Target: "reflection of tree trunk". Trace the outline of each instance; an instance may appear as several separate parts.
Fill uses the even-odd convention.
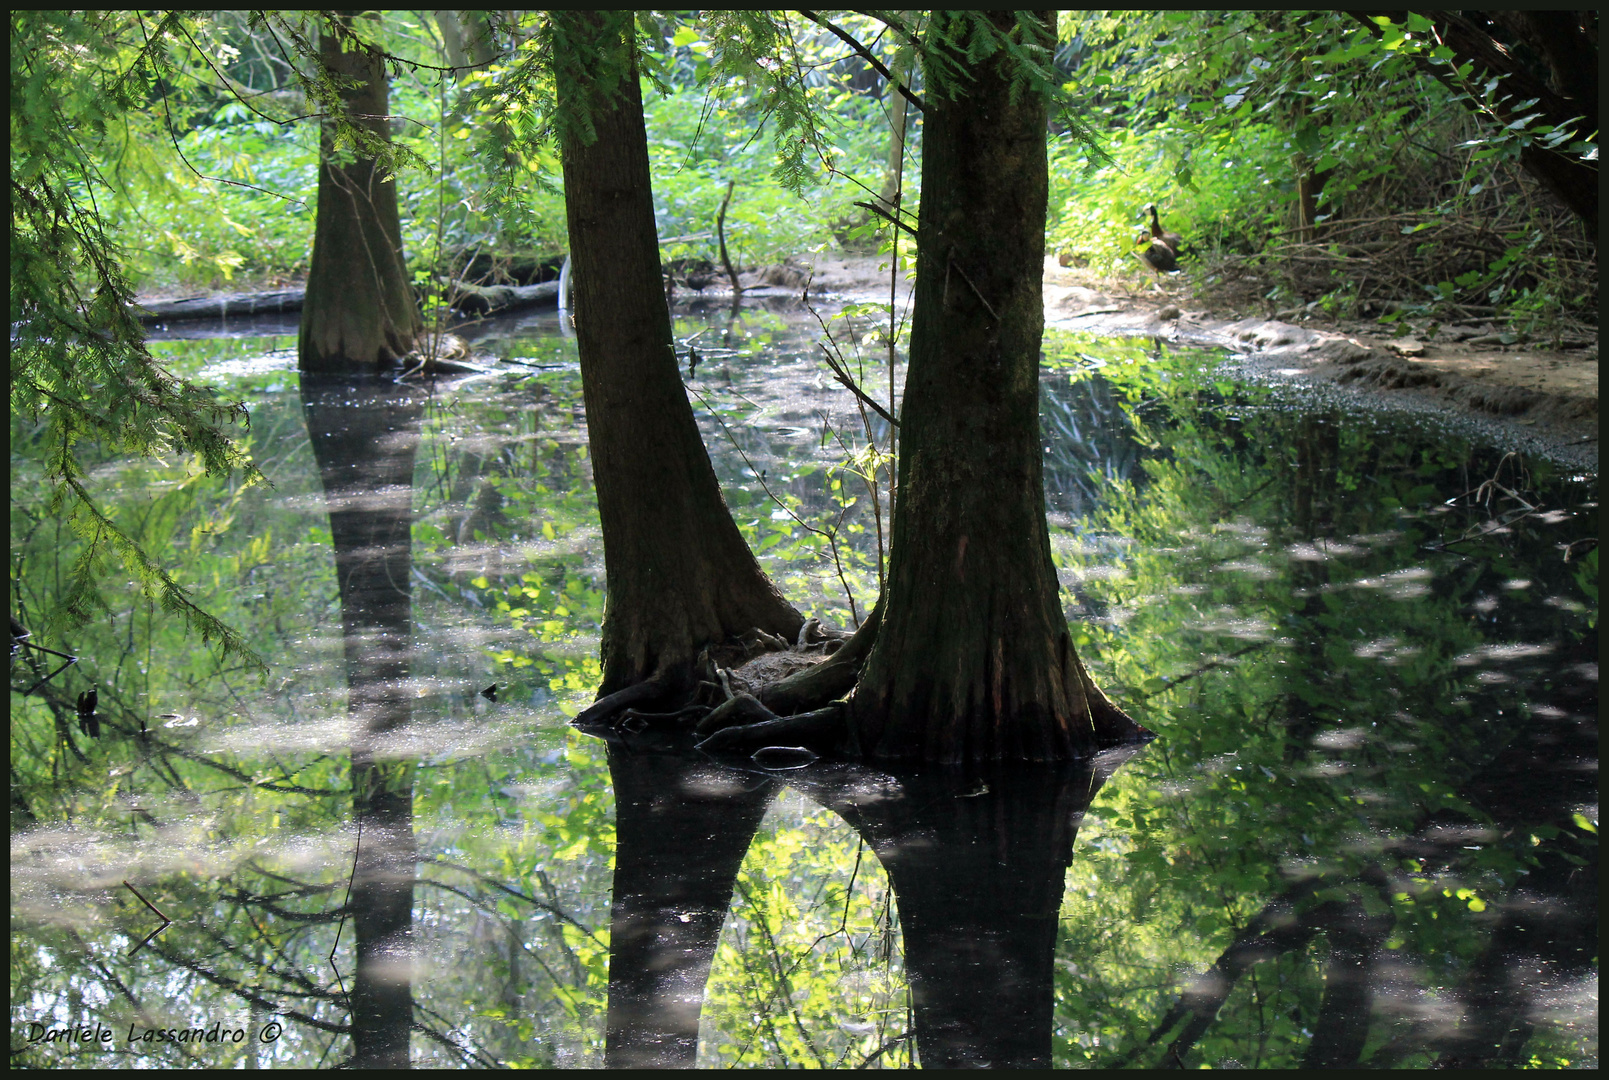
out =
[[[1004,771],[980,779],[944,773],[892,777],[849,766],[815,767],[787,780],[852,824],[877,853],[896,894],[915,1015],[918,1052],[925,1067],[1050,1067],[1053,1002],[1053,965],[1060,904],[1078,821],[1121,757],[1107,754],[1091,763]]]
[[[553,12],[560,115],[576,119],[560,131],[572,260],[572,285],[589,436],[606,559],[608,601],[603,625],[601,696],[656,676],[667,689],[691,689],[694,663],[703,647],[756,627],[794,640],[804,620],[773,587],[748,549],[724,502],[676,365],[669,312],[664,299],[630,12]],[[578,130],[582,119],[590,119],[591,131]]]
[[[1000,52],[967,67],[970,77],[954,98],[931,95],[924,116],[918,270],[889,571],[881,628],[851,701],[861,747],[873,758],[913,758],[937,762],[1072,759],[1139,733],[1139,728],[1095,688],[1073,647],[1061,604],[1046,522],[1039,420],[1039,361],[1043,323],[1041,287],[1047,178],[1045,102],[1014,85],[1009,63]],[[1039,24],[1043,42],[1054,43],[1054,16]],[[1011,13],[992,12],[1004,31],[1015,25]],[[936,12],[935,24],[954,16]]]
[[[327,124],[321,139],[318,199],[313,246],[299,339],[299,364],[306,371],[352,372],[374,370],[394,363],[411,350],[423,326],[404,260],[395,180],[384,175],[372,156],[341,164],[336,160],[332,128]],[[350,81],[341,94],[351,121],[388,141],[388,90],[383,61],[377,49],[362,46],[346,52],[335,34],[327,31],[320,36],[320,60],[331,75]],[[350,29],[350,15],[335,16]]]
[[[1390,912],[1371,918],[1359,900],[1351,898],[1325,930],[1330,949],[1319,1013],[1313,1024],[1314,1034],[1303,1060],[1303,1069],[1350,1068],[1357,1066],[1367,1039],[1371,1017],[1375,966],[1393,922]]]
[[[1327,686],[1340,675],[1322,654],[1325,635],[1321,625],[1328,609],[1324,591],[1329,581],[1328,564],[1322,560],[1298,558],[1288,562],[1292,590],[1299,598],[1299,606],[1288,622],[1288,632],[1293,642],[1285,676],[1289,689],[1285,697],[1286,744],[1284,758],[1288,764],[1301,758],[1307,752],[1307,744],[1323,722],[1316,709],[1317,699],[1335,700]],[[1297,424],[1294,436],[1297,461],[1293,481],[1291,538],[1310,542],[1321,542],[1333,532],[1337,493],[1336,478],[1340,458],[1338,418],[1333,414],[1322,416],[1304,416]]]
[[[340,594],[352,737],[353,808],[358,830],[358,851],[350,898],[358,959],[351,992],[354,1064],[363,1067],[407,1067],[412,1020],[410,936],[416,849],[411,820],[414,763],[387,753],[383,737],[408,723],[411,643],[410,547],[412,480],[423,403],[415,392],[375,378],[339,378],[303,373],[301,385],[305,414],[328,505]]]
[[[354,1067],[404,1068],[410,1065],[410,1035],[413,1019],[411,988],[413,957],[411,938],[416,849],[411,816],[414,773],[413,761],[363,761],[355,747],[353,757],[354,812],[359,828],[359,848],[350,896],[357,961],[350,994]],[[406,703],[399,701],[399,710],[406,712]]]
[[[616,802],[616,856],[611,927],[606,1067],[674,1068],[694,1065],[704,987],[741,862],[773,796],[776,784],[722,768],[705,760],[660,753],[639,753],[611,744],[609,761]]]
[[[1529,1017],[1547,995],[1558,992],[1558,981],[1596,971],[1599,942],[1599,847],[1596,836],[1588,834],[1573,821],[1578,808],[1598,805],[1598,691],[1596,679],[1561,679],[1538,701],[1533,699],[1526,732],[1458,793],[1493,814],[1492,828],[1505,836],[1523,836],[1549,826],[1559,833],[1529,849],[1535,862],[1496,906],[1497,920],[1485,950],[1470,966],[1467,981],[1453,996],[1466,1010],[1458,1028],[1440,1041],[1437,1068],[1520,1067],[1532,1026]],[[1580,670],[1599,661],[1595,634],[1560,644],[1556,670]]]

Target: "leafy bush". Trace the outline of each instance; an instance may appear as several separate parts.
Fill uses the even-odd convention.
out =
[[[760,116],[755,115],[750,102],[739,97],[724,103],[712,102],[699,90],[677,89],[667,96],[645,95],[644,110],[648,129],[658,230],[661,238],[709,234],[708,238],[663,248],[665,258],[688,256],[717,260],[716,220],[728,181],[736,184],[726,218],[727,245],[735,265],[778,262],[789,255],[838,242],[838,234],[865,215],[853,202],[871,197],[856,181],[875,190],[880,181],[888,131],[877,100],[843,93],[831,101],[832,111],[822,118],[823,126],[838,139],[835,168],[843,177],[820,171],[820,186],[807,198],[790,193],[776,176],[776,150]]]

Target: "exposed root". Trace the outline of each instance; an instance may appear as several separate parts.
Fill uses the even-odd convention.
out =
[[[698,722],[698,733],[707,734],[725,726],[754,724],[776,719],[779,713],[758,700],[757,694],[835,658],[845,644],[859,637],[812,619],[803,624],[792,646],[784,638],[756,627],[728,641],[703,649],[692,671],[691,694],[677,688],[688,686],[688,680],[663,673],[598,699],[571,722],[577,726],[594,728],[608,725],[634,734],[651,728],[672,729]],[[817,683],[803,684],[817,689],[805,696],[791,712],[824,704],[851,689],[859,664],[857,659],[852,666],[838,665],[848,673],[826,687],[836,691],[823,697]],[[657,711],[654,706],[672,705],[668,711]]]
[[[753,753],[768,748],[805,748],[819,755],[841,755],[849,750],[850,733],[846,708],[839,703],[823,709],[757,723],[747,723],[720,729],[699,743],[698,748],[709,753]]]
[[[708,735],[728,727],[771,721],[777,719],[777,715],[758,701],[752,694],[738,693],[703,717],[694,729],[698,735]]]
[[[574,726],[596,725],[605,722],[621,711],[636,705],[662,699],[666,692],[666,686],[656,679],[650,679],[624,688],[597,700],[572,720]]]
[[[763,687],[756,695],[761,703],[778,715],[785,716],[820,708],[850,692],[854,686],[866,657],[875,641],[882,607],[880,602],[871,611],[861,626],[827,659]]]

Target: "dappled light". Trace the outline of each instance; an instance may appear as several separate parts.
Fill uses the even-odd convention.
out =
[[[29,9],[11,12],[11,1067],[23,1069],[1597,1068],[1598,920],[1597,15],[1594,11],[154,11]]]
[[[1141,342],[1057,339],[1041,376],[1046,432],[1046,484],[1062,598],[1093,672],[1159,739],[1110,773],[1087,807],[1055,804],[1071,848],[1043,865],[1060,910],[1055,931],[1016,962],[1043,966],[987,1007],[1040,1018],[1014,1036],[955,998],[954,945],[986,930],[911,928],[939,881],[901,855],[933,804],[987,810],[1015,780],[901,777],[821,762],[798,769],[692,756],[651,766],[653,731],[596,741],[566,727],[596,687],[600,568],[571,344],[547,326],[488,324],[494,372],[421,388],[410,494],[409,673],[386,685],[410,720],[366,739],[375,761],[413,761],[413,912],[405,955],[376,957],[374,978],[408,981],[417,1014],[414,1063],[901,1064],[982,1058],[1068,1065],[1184,1060],[1265,1065],[1304,1060],[1316,1011],[1341,948],[1363,948],[1357,1013],[1330,1013],[1394,1064],[1428,1063],[1488,1008],[1522,1010],[1535,1053],[1592,1054],[1575,860],[1591,858],[1592,746],[1577,736],[1596,699],[1590,577],[1559,557],[1595,507],[1595,484],[1533,460],[1528,498],[1549,511],[1455,544],[1490,512],[1466,498],[1502,457],[1446,435],[1431,443],[1398,416],[1373,414],[1366,440],[1348,416],[1275,390],[1219,395],[1209,354],[1161,352]],[[94,768],[52,756],[48,699],[19,701],[13,753],[36,824],[13,834],[14,1009],[57,1026],[115,1013],[119,1029],[280,1021],[287,1030],[259,1061],[311,1065],[343,1057],[356,946],[350,917],[337,942],[358,836],[345,763],[364,726],[351,718],[329,516],[399,507],[393,487],[325,493],[309,442],[295,376],[245,359],[229,339],[164,345],[176,365],[230,379],[252,406],[254,448],[273,485],[220,496],[184,484],[181,466],[107,462],[108,497],[204,528],[185,565],[268,650],[276,675],[261,687],[195,662],[179,628],[153,623],[149,645],[116,673],[129,628],[151,618],[139,601],[75,644],[101,674],[102,741],[70,737]],[[876,543],[863,483],[841,463],[858,444],[849,392],[816,380],[809,326],[793,316],[748,312],[735,324],[681,316],[676,336],[729,343],[691,387],[728,504],[768,571],[824,621],[847,627],[875,599]],[[619,799],[624,763],[687,771],[669,787],[714,815],[685,839],[639,821],[626,852]],[[639,981],[664,967],[621,937],[634,909],[617,882],[637,865],[660,925],[700,929],[668,985]],[[699,873],[739,801],[754,821],[700,893],[663,875]],[[1548,974],[1501,999],[1472,997],[1478,972],[1510,970],[1529,956]],[[961,873],[940,832],[930,836],[947,891]],[[133,888],[174,921],[130,958],[156,921]],[[139,1044],[140,1061],[178,1061],[179,1048]],[[1050,841],[1044,825],[1002,836]]]

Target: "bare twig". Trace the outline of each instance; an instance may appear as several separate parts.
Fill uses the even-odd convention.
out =
[[[832,370],[836,380],[848,389],[861,401],[892,426],[899,427],[899,421],[890,414],[888,410],[864,392],[840,363],[824,345],[820,345],[829,366]]]
[[[129,882],[125,880],[121,883],[132,892],[148,908],[166,923],[173,921],[146,898]]]
[[[914,238],[918,235],[917,230],[887,211],[883,208],[871,203],[860,201],[856,201],[854,205],[865,209],[884,218],[891,223],[904,230]]]

